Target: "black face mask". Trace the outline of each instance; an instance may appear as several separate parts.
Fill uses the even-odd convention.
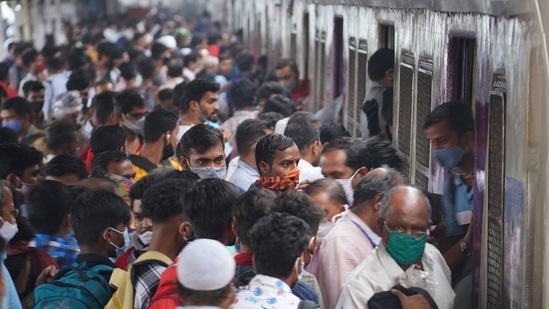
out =
[[[168,144],[164,146],[163,152],[162,161],[166,160],[174,156],[175,152],[173,147],[171,143]]]
[[[37,101],[31,102],[31,106],[32,106],[34,112],[37,113],[42,111],[44,105],[44,101],[43,100],[41,101]]]

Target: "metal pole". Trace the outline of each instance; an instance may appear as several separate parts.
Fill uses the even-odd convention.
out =
[[[31,24],[30,11],[30,7],[29,0],[24,0],[22,1],[23,19],[23,39],[26,41],[31,41]]]

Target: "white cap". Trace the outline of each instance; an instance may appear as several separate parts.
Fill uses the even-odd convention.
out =
[[[75,113],[81,112],[83,105],[80,96],[79,92],[75,90],[62,93],[54,97],[53,102],[52,108],[53,112],[52,111],[53,116],[57,118],[61,118]]]
[[[189,289],[197,291],[211,291],[220,289],[227,286],[233,279],[235,275],[235,260],[223,244],[217,241],[209,239],[197,239],[187,244],[180,254],[177,266],[177,278],[180,284]]]
[[[157,42],[165,46],[170,49],[176,49],[177,47],[177,43],[174,37],[170,35],[165,35],[167,36],[163,36],[158,39]]]

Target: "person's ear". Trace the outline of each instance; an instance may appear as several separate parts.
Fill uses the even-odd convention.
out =
[[[22,185],[21,181],[19,179],[15,174],[11,173],[7,175],[6,180],[8,184],[11,188],[20,188]]]
[[[169,131],[168,130],[165,134],[165,145],[171,144],[171,132]]]
[[[374,198],[373,209],[376,213],[380,211],[381,207],[381,202],[384,196],[384,194],[377,194]]]
[[[470,131],[466,131],[468,132],[463,133],[460,140],[463,148],[466,149],[472,145],[474,144],[474,132]]]
[[[178,158],[179,163],[184,171],[190,170],[190,166],[188,164],[188,159],[184,156],[183,155],[179,157]]]
[[[234,215],[231,223],[231,227],[232,231],[237,238],[239,238],[239,234],[236,226],[235,216],[234,218]]]
[[[385,73],[385,79],[391,82],[393,82],[394,78],[394,70],[395,69],[392,68],[388,69]]]
[[[270,171],[270,167],[268,163],[263,161],[260,161],[258,165],[258,168],[261,175],[266,174],[268,174]]]

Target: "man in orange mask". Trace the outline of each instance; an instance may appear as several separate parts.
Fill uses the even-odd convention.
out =
[[[258,141],[255,152],[256,158],[256,162],[260,177],[250,188],[251,189],[262,187],[270,190],[283,192],[295,189],[299,182],[299,170],[297,166],[300,159],[300,155],[298,147],[292,139],[286,136],[279,134],[272,134],[263,137]]]

